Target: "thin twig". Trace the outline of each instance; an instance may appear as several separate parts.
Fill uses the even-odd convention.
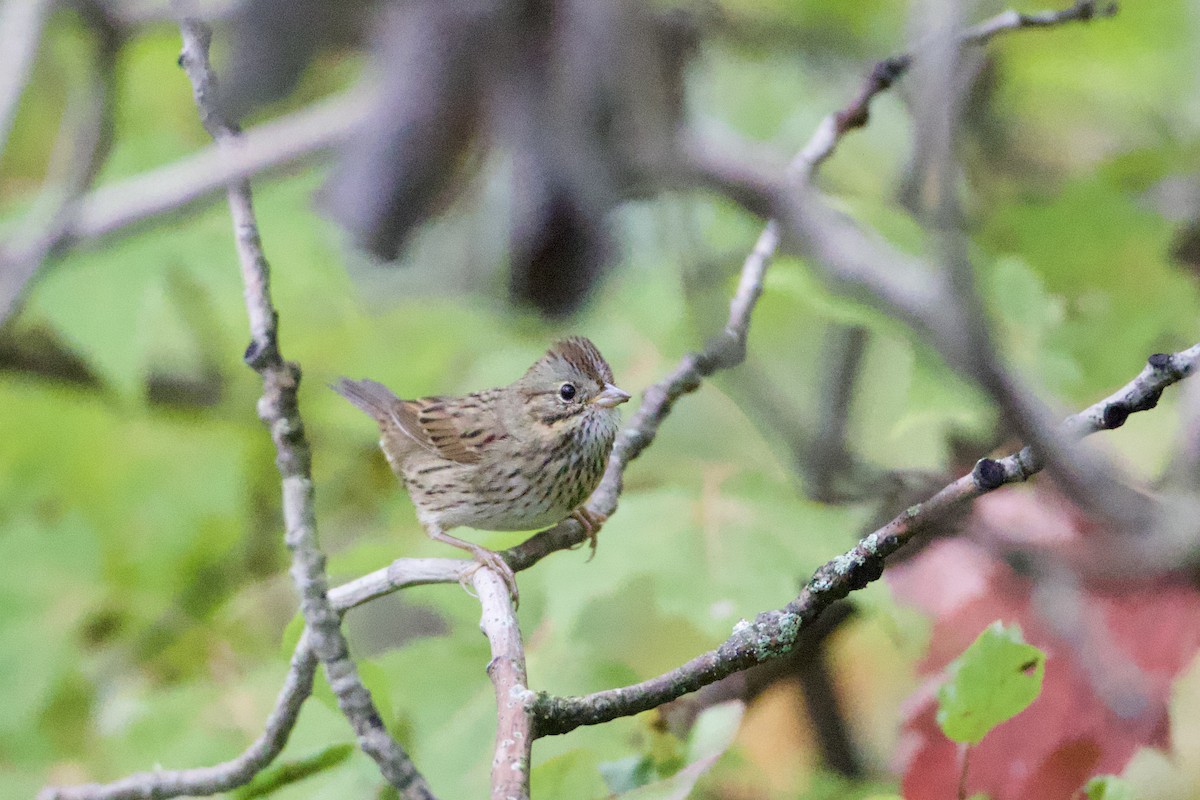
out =
[[[1047,11],[1032,13],[1021,13],[1014,10],[1009,10],[975,26],[966,31],[961,38],[962,43],[977,45],[985,43],[999,34],[1024,29],[1042,29],[1060,26],[1065,23],[1087,21],[1100,17],[1114,16],[1120,8],[1116,2],[1096,2],[1096,0],[1079,0],[1073,6],[1059,11]]]
[[[724,330],[709,341],[701,353],[688,353],[668,376],[645,390],[639,408],[617,438],[602,481],[586,503],[589,510],[607,517],[615,513],[622,488],[625,468],[654,440],[659,426],[679,398],[699,388],[703,379],[719,370],[732,368],[744,361],[751,314],[763,290],[763,279],[779,240],[775,228],[768,223],[743,265],[737,289],[730,305],[730,314]],[[579,523],[568,519],[501,554],[514,570],[526,569],[551,552],[581,544],[587,537]]]
[[[909,54],[901,54],[877,62],[852,102],[840,110],[827,116],[799,155],[800,167],[811,173],[833,154],[845,134],[868,123],[871,100],[888,89],[912,67],[913,56]],[[960,45],[983,46],[999,35],[1025,29],[1049,28],[1116,14],[1119,6],[1114,2],[1097,3],[1093,0],[1080,0],[1071,7],[1057,11],[1024,14],[1009,10],[967,29],[959,37]]]
[[[277,462],[282,478],[286,542],[293,555],[292,576],[300,595],[307,633],[341,709],[356,732],[360,747],[377,762],[384,777],[407,800],[430,800],[432,792],[403,749],[388,732],[370,695],[360,679],[340,625],[340,616],[328,601],[325,558],[318,545],[311,473],[311,453],[297,405],[300,367],[283,359],[278,346],[277,317],[269,293],[269,268],[262,249],[248,181],[242,180],[229,184],[228,197],[240,257],[252,339],[244,360],[263,377],[264,393],[259,403],[259,415],[270,429],[277,451]],[[203,23],[186,20],[182,25],[183,47],[180,62],[193,85],[193,91],[203,124],[219,146],[238,135],[217,113],[215,80],[207,56],[212,33]]]
[[[491,773],[491,800],[528,800],[532,742],[533,717],[525,707],[528,696],[525,656],[520,629],[507,586],[493,569],[475,569],[471,579],[482,608],[481,629],[490,642],[491,658],[487,670],[494,686],[498,713],[495,749]]]
[[[804,255],[838,290],[866,301],[910,326],[947,360],[948,364],[977,383],[997,400],[1019,435],[1035,449],[1078,502],[1125,528],[1149,525],[1162,515],[1154,504],[1124,488],[1111,468],[1097,455],[1057,436],[1052,415],[993,357],[983,312],[968,301],[975,296],[962,279],[969,267],[959,247],[951,252],[949,282],[926,265],[862,231],[850,220],[827,207],[808,183],[816,166],[829,156],[847,131],[866,122],[869,101],[909,69],[914,57],[906,54],[880,63],[852,105],[826,119],[791,167],[803,180],[781,180],[743,161],[735,161],[709,147],[693,144],[690,165],[699,181],[743,203],[750,211],[767,207],[792,247]],[[981,44],[1001,33],[1028,27],[1041,28],[1115,13],[1115,5],[1097,11],[1094,2],[1084,0],[1063,11],[1029,15],[1006,14],[975,27],[957,38],[959,44]]]
[[[971,474],[961,477],[924,502],[911,507],[879,529],[861,539],[855,547],[819,568],[797,598],[781,609],[759,614],[753,622],[741,621],[723,644],[678,668],[638,684],[579,697],[555,697],[543,692],[535,695],[529,707],[536,716],[536,736],[566,733],[582,725],[597,724],[649,710],[735,672],[790,652],[798,634],[835,601],[879,578],[887,558],[918,532],[942,520],[960,506],[1007,483],[1025,480],[1041,468],[1024,450],[1001,460],[981,459]],[[1123,424],[1127,414],[1152,408],[1165,388],[1194,373],[1200,360],[1200,344],[1175,354],[1155,354],[1137,377],[1109,397],[1068,418],[1062,425],[1065,434],[1078,437]]]

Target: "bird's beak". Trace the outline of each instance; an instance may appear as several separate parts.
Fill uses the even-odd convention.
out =
[[[629,400],[632,395],[611,384],[605,384],[603,391],[592,399],[592,403],[601,407],[608,408],[614,407]]]

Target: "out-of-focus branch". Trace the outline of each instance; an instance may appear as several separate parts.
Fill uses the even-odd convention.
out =
[[[1180,404],[1181,428],[1178,447],[1164,477],[1161,482],[1182,489],[1200,493],[1200,385],[1194,382],[1188,384]]]
[[[827,279],[847,292],[863,298],[927,336],[946,345],[951,362],[964,367],[970,362],[966,350],[953,345],[959,341],[958,320],[948,320],[940,313],[945,297],[926,265],[861,232],[851,221],[823,206],[809,183],[815,169],[834,153],[845,134],[868,123],[870,100],[887,89],[912,66],[913,56],[906,53],[878,63],[852,103],[825,118],[792,163],[785,180],[779,180],[776,167],[735,160],[724,154],[728,147],[694,141],[688,142],[684,181],[704,185],[730,197],[752,211],[774,217],[773,226],[781,226],[791,245],[823,267]],[[1023,15],[1007,12],[970,29],[959,37],[960,44],[982,45],[1000,34],[1027,28],[1042,28],[1114,14],[1117,6],[1110,4],[1098,9],[1094,0],[1080,0],[1066,10]],[[737,151],[746,152],[753,148],[736,146]]]
[[[909,325],[939,351],[951,366],[973,380],[994,397],[1018,433],[1052,469],[1070,496],[1084,508],[1126,529],[1149,526],[1156,518],[1156,506],[1120,483],[1114,470],[1098,455],[1059,437],[1051,414],[1018,380],[1004,369],[987,333],[986,318],[974,293],[972,273],[961,242],[946,234],[939,238],[948,267],[941,275],[856,227],[852,221],[824,206],[815,190],[802,180],[800,190],[745,161],[735,161],[710,147],[692,145],[690,164],[700,181],[753,209],[769,208],[789,242],[842,291],[867,301]],[[907,55],[881,62],[850,107],[827,118],[792,165],[805,177],[835,149],[842,136],[850,129],[865,123],[869,101],[913,65],[915,56]],[[1098,11],[1094,3],[1082,0],[1066,10],[1033,15],[1005,14],[962,33],[947,47],[945,35],[932,40],[922,64],[941,53],[947,58],[956,60],[962,44],[980,44],[1000,33],[1028,27],[1045,27],[1116,12],[1113,5]],[[948,231],[946,215],[953,212],[952,184],[948,171],[935,186],[939,204],[938,231]],[[929,132],[932,140],[943,127],[942,150],[948,148],[951,117]],[[953,105],[944,86],[935,100],[943,105]]]
[[[867,585],[881,576],[886,559],[917,533],[940,520],[965,503],[1004,484],[1027,479],[1041,468],[1023,451],[1001,460],[981,459],[971,474],[961,477],[924,502],[915,505],[861,540],[855,547],[819,568],[797,598],[782,609],[760,613],[753,622],[741,621],[722,645],[667,673],[637,684],[580,697],[559,697],[537,692],[529,705],[536,718],[535,731],[538,736],[566,733],[582,725],[597,724],[649,710],[726,676],[791,651],[799,633],[834,602]],[[1121,425],[1129,413],[1152,408],[1164,388],[1194,373],[1200,360],[1200,343],[1177,354],[1155,354],[1136,378],[1114,394],[1063,422],[1064,434],[1077,437]]]
[[[56,0],[6,0],[0,10],[0,156],[4,153],[20,99],[24,92],[42,39],[42,31]]]
[[[954,348],[962,352],[961,369],[990,395],[1017,436],[1031,445],[1052,471],[1064,493],[1086,512],[1125,531],[1153,527],[1156,511],[1154,504],[1123,481],[1117,468],[1091,449],[1064,438],[1059,432],[1055,417],[1034,392],[1007,368],[992,335],[991,324],[978,291],[966,237],[961,230],[958,166],[954,146],[965,86],[962,77],[966,70],[963,49],[950,33],[959,27],[960,4],[951,0],[929,0],[917,6],[923,24],[930,27],[929,44],[914,60],[916,145],[915,162],[920,169],[914,180],[919,215],[926,225],[941,269],[938,280],[947,296],[940,312],[955,321],[956,342],[932,342],[944,354]],[[976,40],[1021,23],[1021,15],[1004,14],[1007,27],[989,23],[976,29]],[[1063,21],[1063,12],[1029,16],[1044,26]],[[1093,7],[1076,5],[1067,17],[1077,19],[1079,9]]]
[[[0,327],[18,309],[31,282],[47,258],[62,242],[80,201],[102,166],[111,147],[113,127],[113,98],[115,90],[117,57],[121,44],[121,34],[97,5],[85,4],[79,7],[96,40],[92,66],[85,84],[72,92],[53,153],[46,185],[31,211],[15,225],[10,239],[0,243]],[[4,75],[0,64],[0,81]],[[0,42],[0,59],[3,46]]]
[[[481,629],[490,642],[491,658],[487,670],[494,686],[498,714],[495,749],[491,772],[491,800],[528,800],[531,759],[533,718],[524,705],[528,694],[524,649],[518,621],[510,599],[507,585],[492,569],[475,569],[471,579],[482,608]]]
[[[401,746],[388,733],[369,693],[361,681],[340,625],[340,616],[328,601],[324,555],[318,546],[311,469],[311,454],[297,404],[300,367],[283,359],[278,344],[277,315],[270,298],[268,265],[262,247],[248,181],[231,182],[227,191],[245,287],[245,296],[252,338],[243,359],[263,377],[264,393],[258,405],[259,415],[271,430],[282,480],[286,542],[293,555],[292,576],[299,592],[307,634],[342,710],[356,732],[360,747],[377,762],[384,777],[407,800],[429,800],[434,795]],[[203,124],[220,147],[238,135],[217,113],[215,80],[207,56],[212,32],[197,20],[182,23],[183,47],[180,62],[193,85],[193,91]]]
[[[879,94],[887,90],[911,68],[913,57],[909,54],[901,54],[876,63],[855,98],[844,108],[826,117],[800,154],[801,165],[810,173],[831,156],[847,132],[867,125],[871,101]],[[1002,34],[1024,29],[1051,28],[1070,23],[1115,15],[1119,7],[1115,2],[1098,3],[1093,0],[1079,0],[1072,6],[1063,10],[1025,14],[1009,10],[963,31],[958,40],[961,45],[983,45]]]
[[[112,16],[125,28],[129,29],[162,24],[176,25],[181,18],[196,18],[212,24],[228,19],[239,4],[238,0],[122,0],[115,2],[108,2]]]
[[[0,325],[19,307],[24,295],[43,264],[71,246],[121,232],[218,195],[233,181],[283,168],[321,155],[341,142],[365,116],[368,94],[359,88],[319,102],[168,165],[88,191],[106,157],[112,139],[111,111],[116,55],[121,40],[120,22],[113,22],[108,5],[86,2],[78,7],[98,38],[96,60],[88,85],[76,95],[78,107],[67,110],[55,160],[64,164],[64,177],[48,186],[28,217],[12,227],[10,239],[0,243]],[[0,26],[0,37],[17,29]]]
[[[180,160],[134,177],[107,184],[82,197],[77,214],[66,230],[66,243],[76,244],[114,234],[216,196],[231,182],[290,166],[321,155],[341,143],[365,117],[368,95],[357,88],[255,127],[219,147],[212,146]]]
[[[845,494],[839,486],[840,480],[854,471],[854,460],[847,446],[847,428],[852,407],[853,391],[857,381],[868,336],[866,329],[857,325],[832,324],[827,330],[822,348],[819,381],[819,408],[813,436],[803,455],[810,484],[808,491],[811,497],[825,501],[834,501]]]
[[[826,330],[823,348],[819,356],[818,407],[813,413],[804,413],[788,400],[789,394],[780,383],[754,364],[744,365],[735,381],[727,383],[726,389],[763,432],[764,437],[786,448],[789,464],[803,480],[803,492],[811,498],[826,503],[843,503],[872,496],[886,485],[888,473],[857,456],[850,447],[846,434],[852,407],[851,399],[861,370],[861,356],[867,334],[861,327],[831,323]]]

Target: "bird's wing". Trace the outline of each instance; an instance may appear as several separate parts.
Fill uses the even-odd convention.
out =
[[[396,405],[393,418],[402,430],[424,447],[449,460],[461,463],[477,463],[482,460],[484,450],[491,444],[507,435],[497,415],[488,392],[453,398],[432,397],[402,402]]]
[[[371,380],[354,381],[342,379],[333,388],[376,419],[383,429],[386,439],[391,439],[399,454],[414,445],[432,454],[454,462],[469,464],[481,462],[483,450],[493,442],[507,437],[507,432],[495,411],[499,389],[457,397],[427,397],[414,400],[401,400],[381,384]]]

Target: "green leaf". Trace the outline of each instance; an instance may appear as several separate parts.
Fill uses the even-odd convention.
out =
[[[302,613],[297,612],[288,623],[283,632],[281,638],[280,653],[286,658],[290,658],[298,645],[305,628],[305,621]]]
[[[595,800],[609,796],[609,792],[600,773],[594,755],[586,750],[577,749],[551,759],[535,767],[531,773],[531,796],[551,800]]]
[[[1135,794],[1132,786],[1128,781],[1113,775],[1103,775],[1094,777],[1088,781],[1084,789],[1088,800],[1135,800]]]
[[[947,737],[958,742],[976,744],[994,727],[1018,714],[1030,705],[1040,692],[1044,673],[1045,654],[1039,649],[1024,642],[1019,626],[1006,627],[999,620],[988,627],[948,668],[949,678],[939,691],[938,723]]]
[[[277,763],[256,775],[249,783],[233,792],[231,796],[234,800],[248,800],[269,795],[279,788],[291,784],[332,768],[344,762],[355,750],[355,744],[343,743],[328,747],[306,758]]]
[[[628,800],[685,800],[691,793],[697,782],[732,744],[739,729],[745,706],[741,701],[733,701],[707,708],[698,718],[689,737],[688,756],[689,763],[669,778],[658,782],[640,787],[621,795]]]
[[[709,707],[697,718],[688,740],[688,762],[694,762],[706,759],[712,759],[724,753],[732,744],[739,729],[745,707],[740,701],[732,701]]]
[[[611,792],[618,794],[624,793],[645,785],[657,778],[653,759],[648,755],[636,755],[609,762],[599,763],[598,768],[607,786]]]

